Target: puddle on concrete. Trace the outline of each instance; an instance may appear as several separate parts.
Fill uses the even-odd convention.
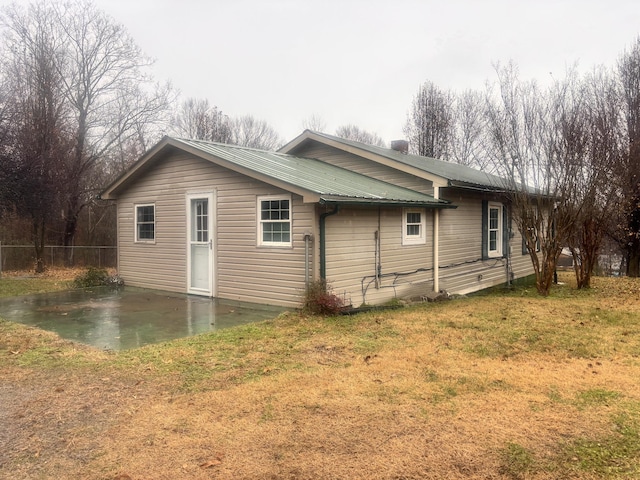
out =
[[[126,287],[117,290],[107,287],[88,290],[77,290],[0,299],[0,317],[10,321],[29,325],[55,332],[64,338],[91,345],[100,349],[123,350],[218,330],[272,318],[283,312],[283,308],[191,296]]]

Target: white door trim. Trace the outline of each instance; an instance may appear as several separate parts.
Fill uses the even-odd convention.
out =
[[[216,293],[215,276],[216,245],[215,238],[216,227],[215,202],[215,191],[207,191],[205,192],[190,192],[186,194],[186,207],[187,229],[186,233],[187,285],[187,293],[211,297],[214,297]],[[194,238],[196,226],[196,222],[193,217],[193,201],[202,199],[207,201],[207,213],[206,240]],[[200,279],[205,281],[206,285],[194,285],[193,276],[195,272],[193,268],[194,254],[193,256],[194,248],[199,250],[199,255],[209,252],[204,265],[200,266],[206,269]]]

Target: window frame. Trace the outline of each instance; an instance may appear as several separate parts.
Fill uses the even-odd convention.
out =
[[[508,205],[499,201],[483,199],[482,201],[481,241],[482,246],[481,259],[486,260],[501,258],[505,258],[510,255],[511,243],[511,224],[512,218],[510,214],[510,209]],[[499,212],[499,225],[497,239],[499,243],[495,245],[499,248],[489,253],[490,233],[489,234],[490,211],[490,206],[493,208],[501,209],[501,215]]]
[[[156,216],[156,207],[155,203],[143,203],[139,204],[134,204],[134,243],[155,244],[156,242],[156,227],[157,223]],[[139,209],[149,207],[153,207],[153,221],[143,221],[145,222],[139,220]],[[140,234],[140,225],[149,225],[150,223],[153,227],[153,238],[142,238]]]
[[[259,247],[280,248],[291,248],[293,243],[293,239],[292,202],[291,195],[266,195],[257,197],[256,206],[257,230],[257,244]],[[277,202],[288,201],[288,219],[285,220],[281,219],[263,219],[263,214],[262,202],[266,201],[270,202],[279,201]],[[288,224],[289,240],[285,242],[267,241],[264,239],[265,225],[274,223],[284,224]]]
[[[402,215],[402,245],[421,245],[426,244],[426,208],[411,208],[403,208]],[[408,232],[408,226],[419,226],[419,235],[410,235]],[[408,216],[415,213],[420,214],[420,222],[409,222]]]
[[[503,255],[502,247],[504,227],[503,222],[503,205],[495,202],[489,202],[488,205],[487,246],[487,253],[490,258],[502,257]],[[492,228],[492,211],[497,211],[497,227]],[[496,248],[492,250],[491,245],[492,240],[491,236],[492,232],[495,232],[495,244]]]
[[[205,197],[199,198],[190,198],[190,207],[193,210],[190,212],[191,218],[191,227],[190,238],[192,242],[201,243],[208,243],[211,237],[210,221],[211,217],[209,211],[210,207],[209,202],[210,204],[209,198]],[[199,208],[200,206],[206,204],[207,208],[207,211],[203,213]]]

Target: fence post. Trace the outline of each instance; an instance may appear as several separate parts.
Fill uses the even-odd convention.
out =
[[[0,240],[0,278],[2,275],[2,244]]]

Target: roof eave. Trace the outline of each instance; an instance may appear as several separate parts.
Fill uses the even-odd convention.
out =
[[[129,168],[106,187],[102,191],[97,197],[104,200],[115,200],[117,197],[116,193],[122,185],[128,183],[129,179],[133,178],[145,167],[149,160],[155,157],[157,154],[168,146],[175,146],[170,136],[164,136],[156,145],[149,150],[141,157]]]
[[[314,203],[319,201],[319,194],[289,182],[284,181],[274,176],[263,174],[249,168],[241,166],[217,156],[203,151],[179,140],[181,149],[193,155],[228,169],[235,172],[274,186],[298,195],[302,197],[304,203]]]
[[[490,193],[506,195],[512,195],[518,193],[523,193],[520,185],[516,188],[511,188],[507,185],[499,186],[479,185],[461,181],[449,181],[449,187],[485,193]],[[527,195],[534,196],[539,196],[547,198],[554,198],[554,196],[542,193],[531,187],[530,187],[526,193]]]
[[[503,193],[508,193],[509,191],[507,188],[499,186],[493,186],[476,184],[468,183],[470,182],[456,181],[453,180],[448,182],[448,187],[453,188],[458,188],[468,190],[478,191],[482,192]]]
[[[434,186],[443,187],[447,186],[447,179],[436,174],[402,163],[398,162],[392,158],[372,152],[359,147],[341,142],[337,139],[329,138],[325,136],[306,129],[303,133],[279,149],[278,152],[290,154],[299,146],[305,143],[305,141],[315,141],[364,158],[401,171],[432,182]]]
[[[340,205],[367,206],[377,207],[380,206],[413,208],[444,209],[454,209],[458,207],[446,201],[420,201],[400,200],[386,199],[380,198],[376,199],[370,198],[344,197],[321,196],[318,202],[322,205]]]
[[[180,149],[197,157],[249,177],[272,185],[287,191],[301,196],[304,203],[317,203],[320,199],[319,194],[300,187],[271,176],[261,174],[200,150],[175,138],[166,136],[142,157],[127,171],[103,190],[99,197],[104,200],[113,200],[117,199],[117,191],[131,179],[135,177],[147,164],[151,160],[164,149],[171,147]]]

